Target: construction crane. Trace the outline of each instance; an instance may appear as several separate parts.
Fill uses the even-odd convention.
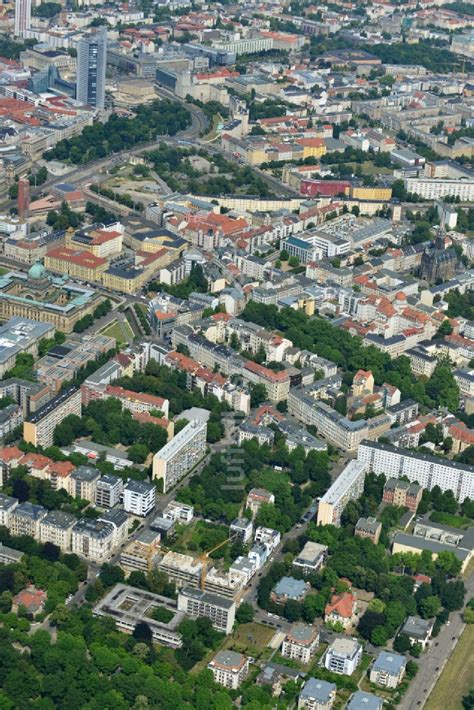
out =
[[[221,548],[232,540],[232,537],[229,537],[224,540],[215,546],[211,549],[202,554],[199,558],[202,564],[201,573],[201,590],[205,590],[206,581],[207,575],[207,566],[208,560],[211,554]]]

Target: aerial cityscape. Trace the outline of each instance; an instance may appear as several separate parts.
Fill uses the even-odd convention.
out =
[[[106,0],[3,0],[0,12],[0,709],[8,710],[474,710],[474,4],[472,0],[217,0]]]

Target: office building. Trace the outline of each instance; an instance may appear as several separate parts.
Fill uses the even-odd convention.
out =
[[[145,622],[151,631],[153,641],[172,648],[180,648],[182,644],[182,637],[178,629],[179,625],[185,618],[183,614],[176,609],[176,602],[162,596],[124,584],[117,584],[97,603],[93,610],[95,616],[109,617],[113,619],[119,630],[125,633],[131,634],[138,623]],[[158,621],[153,618],[153,612],[158,608],[164,608],[172,614],[170,620],[166,623]]]
[[[97,480],[95,495],[95,505],[102,508],[113,508],[120,500],[124,487],[123,480],[119,477],[112,474],[104,474]]]
[[[363,441],[358,450],[358,461],[366,464],[368,470],[378,475],[382,473],[387,476],[397,478],[405,477],[411,482],[415,482],[424,488],[431,490],[437,485],[443,492],[451,489],[457,501],[461,503],[467,498],[474,499],[474,467],[468,465],[429,455],[370,441]]]
[[[31,354],[35,358],[38,354],[38,344],[41,339],[46,338],[48,339],[53,337],[55,331],[54,326],[49,323],[40,323],[31,319],[20,317],[13,317],[0,327],[0,340],[1,344],[0,355],[0,377],[3,377],[7,371],[14,367],[17,355],[21,353]],[[6,391],[2,396],[10,395],[14,392]],[[2,389],[6,385],[2,381],[1,385]]]
[[[367,466],[363,461],[351,460],[347,465],[333,484],[321,499],[318,506],[317,525],[340,525],[341,517],[343,511],[349,501],[359,498],[363,491]]]
[[[144,517],[150,513],[155,508],[156,489],[153,484],[141,481],[129,479],[123,490],[123,502],[125,511],[133,515]]]
[[[186,587],[181,590],[178,596],[178,609],[188,615],[194,617],[206,617],[210,619],[215,629],[226,634],[231,634],[235,619],[236,604],[233,600],[222,597],[218,595],[190,587]]]
[[[323,568],[328,552],[328,546],[309,541],[305,545],[303,549],[293,561],[292,565],[301,571],[305,575],[317,572]]]
[[[202,421],[194,420],[188,423],[176,436],[154,455],[153,462],[153,479],[163,479],[163,493],[167,492],[192,469],[205,455],[206,447],[207,423]]]
[[[0,525],[9,528],[10,526],[10,517],[13,511],[15,510],[19,503],[18,499],[9,496],[4,494],[0,494]]]
[[[343,675],[352,675],[359,663],[362,657],[362,647],[354,638],[336,638],[329,647],[325,655],[324,664],[325,668],[331,672]]]
[[[77,100],[84,104],[100,109],[104,109],[105,103],[105,80],[107,45],[107,33],[106,28],[101,28],[96,31],[88,33],[82,37],[77,44],[77,85],[76,96]]]
[[[88,560],[102,564],[109,558],[112,553],[114,546],[115,529],[112,524],[98,520],[88,519],[82,519],[75,524],[72,530],[71,547],[72,552],[77,554]]]
[[[64,552],[69,552],[71,547],[72,529],[77,520],[73,515],[61,511],[53,510],[48,513],[40,522],[39,529],[39,539],[42,544],[48,542],[57,546]]]
[[[15,37],[24,37],[25,33],[25,30],[29,29],[31,25],[31,0],[15,0]]]
[[[304,664],[308,664],[314,655],[319,645],[319,634],[317,628],[303,623],[294,624],[286,635],[281,648],[281,654],[283,657],[298,661]]]
[[[70,479],[70,493],[73,497],[88,501],[92,503],[96,500],[96,493],[97,483],[100,477],[100,471],[94,468],[86,466],[78,466],[72,473]]]
[[[241,654],[230,650],[222,650],[217,653],[207,666],[212,671],[215,683],[232,690],[237,690],[247,676],[249,671],[249,662],[248,658]]]
[[[393,652],[381,651],[370,670],[370,682],[388,688],[396,688],[402,680],[405,674],[406,664],[406,658],[399,654]]]
[[[17,506],[10,514],[10,533],[14,536],[20,536],[27,535],[37,540],[39,539],[39,535],[40,523],[47,513],[47,509],[40,505],[33,504],[27,501]]]
[[[335,702],[337,686],[333,683],[313,678],[309,678],[306,682],[298,697],[298,710],[331,710]]]
[[[57,425],[68,415],[73,414],[80,416],[82,411],[81,404],[81,392],[79,388],[72,386],[64,390],[58,395],[42,407],[25,421],[23,425],[23,438],[28,443],[46,448],[54,444],[54,431]]]

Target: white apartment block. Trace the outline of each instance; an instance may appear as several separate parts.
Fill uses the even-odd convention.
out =
[[[10,517],[12,513],[18,505],[19,503],[18,499],[8,496],[4,494],[0,494],[0,525],[9,528],[10,526]]]
[[[317,520],[317,525],[331,525],[340,526],[341,514],[349,501],[359,498],[363,491],[366,471],[369,469],[365,462],[356,460],[351,460],[338,477],[319,502]]]
[[[95,496],[95,502],[96,506],[104,508],[113,508],[120,500],[124,486],[123,481],[120,477],[110,474],[103,474],[97,482]]]
[[[214,681],[218,684],[229,689],[236,690],[247,676],[249,671],[249,662],[248,658],[241,654],[233,651],[224,650],[218,652],[210,662],[207,667],[212,671],[214,677]]]
[[[150,513],[155,508],[156,493],[156,489],[154,485],[143,481],[134,480],[130,479],[125,486],[123,492],[123,502],[125,511],[133,515],[144,517]]]
[[[152,480],[163,479],[163,493],[167,492],[193,468],[204,457],[206,450],[207,423],[194,420],[186,425],[176,436],[154,455]]]
[[[457,180],[420,177],[421,178],[406,178],[404,181],[405,187],[408,192],[416,194],[428,200],[439,200],[446,196],[459,197],[462,202],[474,200],[474,180],[470,179]]]
[[[42,544],[49,542],[60,548],[63,552],[67,552],[71,550],[72,529],[77,520],[73,515],[61,511],[53,510],[48,513],[41,521],[39,527],[39,539]]]
[[[318,648],[319,642],[319,637],[318,628],[302,623],[298,623],[293,625],[285,637],[281,650],[281,654],[283,657],[298,661],[305,664],[309,663]]]
[[[358,450],[358,461],[366,466],[367,470],[379,474],[383,473],[388,478],[398,478],[405,476],[411,482],[416,482],[424,488],[430,490],[437,485],[443,491],[451,490],[458,502],[463,502],[467,498],[474,499],[474,467],[425,454],[410,451],[375,442],[363,441]]]
[[[330,646],[327,651],[324,660],[324,665],[327,670],[342,675],[352,675],[359,663],[362,657],[362,647],[355,639],[349,638],[337,638]]]
[[[102,564],[111,556],[114,548],[115,527],[111,524],[97,520],[87,519],[83,519],[76,523],[72,530],[71,547],[72,552],[88,560]]]
[[[235,619],[236,604],[233,600],[216,595],[199,589],[187,587],[180,591],[178,595],[178,610],[192,617],[206,617],[210,619],[215,629],[226,634],[231,634]]]

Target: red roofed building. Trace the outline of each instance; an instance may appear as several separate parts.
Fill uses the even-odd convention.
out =
[[[255,384],[261,384],[265,386],[269,400],[276,402],[287,399],[290,385],[290,378],[287,370],[279,371],[275,371],[250,360],[246,360],[242,373],[244,378]]]
[[[334,594],[331,600],[325,607],[325,615],[324,619],[326,623],[340,623],[345,629],[355,622],[356,618],[356,613],[357,601],[355,595],[350,592],[345,592],[341,594]]]
[[[161,411],[165,417],[168,417],[169,411],[169,401],[163,398],[145,393],[140,393],[125,389],[118,386],[106,385],[104,389],[104,396],[101,398],[113,397],[119,399],[122,403],[123,408],[127,409],[133,413],[149,412],[153,410]]]
[[[102,273],[107,269],[108,265],[107,259],[95,256],[88,251],[72,249],[67,247],[59,246],[48,251],[45,256],[44,265],[47,270],[67,275],[87,281],[100,281]]]
[[[43,611],[45,603],[47,599],[47,595],[46,591],[41,590],[32,585],[31,585],[13,597],[12,604],[12,612],[17,613],[21,606],[23,608],[30,614],[34,616]]]
[[[470,446],[474,445],[474,431],[468,428],[464,422],[456,422],[449,427],[448,431],[448,435],[452,438],[453,442],[452,453],[457,455]]]
[[[212,212],[205,216],[201,215],[189,215],[187,218],[187,223],[184,229],[184,233],[194,245],[212,251],[218,247],[224,246],[226,239],[230,239],[234,241],[245,234],[251,229],[246,219],[240,218],[235,219],[227,216]]]

